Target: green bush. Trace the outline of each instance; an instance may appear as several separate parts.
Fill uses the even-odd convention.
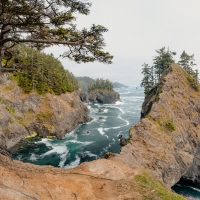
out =
[[[166,122],[165,127],[166,129],[170,131],[174,131],[176,129],[175,126],[172,121],[168,121],[170,122]]]
[[[199,84],[198,83],[192,76],[188,75],[187,74],[187,79],[189,83],[191,86],[192,87],[197,91],[199,91]]]

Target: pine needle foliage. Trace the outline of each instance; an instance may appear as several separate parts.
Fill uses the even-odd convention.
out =
[[[35,90],[40,94],[44,94],[48,92],[58,95],[67,92],[71,92],[78,89],[78,82],[74,75],[67,70],[65,70],[60,61],[55,58],[52,54],[49,55],[41,52],[33,48],[31,48],[25,45],[21,45],[15,50],[18,54],[16,58],[12,59],[8,64],[13,65],[17,57],[17,61],[18,71],[14,73],[19,85],[23,90],[24,92],[28,93]]]
[[[88,86],[88,92],[92,91],[93,90],[99,89],[102,90],[114,91],[112,82],[111,82],[107,79],[105,80],[101,78],[99,78],[101,79],[97,78],[94,83],[93,83],[89,85]]]

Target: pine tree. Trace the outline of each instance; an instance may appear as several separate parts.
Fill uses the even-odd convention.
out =
[[[190,75],[195,78],[194,75],[195,77],[195,73],[192,68],[193,68],[194,65],[197,65],[193,62],[195,61],[194,58],[194,54],[192,55],[188,55],[184,50],[180,57],[181,60],[177,63],[180,64],[186,72]]]
[[[176,55],[176,52],[173,52],[168,49],[166,52],[165,47],[162,48],[158,50],[155,51],[158,53],[158,56],[155,56],[153,65],[154,65],[155,71],[155,75],[156,75],[158,80],[159,80],[164,71],[173,63],[174,63],[174,61],[173,56]]]
[[[141,86],[144,87],[144,93],[147,94],[148,94],[148,93],[154,86],[154,77],[153,66],[151,67],[147,64],[145,63],[141,66],[143,66],[142,71],[143,76],[144,74],[144,78],[142,79]]]

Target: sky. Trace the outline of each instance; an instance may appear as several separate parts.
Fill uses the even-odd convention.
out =
[[[141,69],[144,62],[152,66],[154,56],[156,56],[155,50],[165,47],[176,52],[175,60],[177,63],[184,49],[189,55],[194,54],[195,63],[197,64],[194,68],[200,70],[200,0],[92,0],[88,1],[93,3],[90,9],[90,14],[87,16],[81,15],[77,15],[77,28],[88,28],[93,24],[102,25],[110,30],[104,34],[106,45],[104,49],[114,56],[113,63],[110,65],[97,62],[82,64],[78,64],[65,58],[66,59],[60,59],[65,68],[72,72],[76,76],[87,76],[95,79],[100,78],[108,79],[114,82],[119,82],[126,85],[133,86],[139,86],[142,79]],[[53,53],[57,58],[66,49],[62,47],[55,46],[45,50],[48,53]]]

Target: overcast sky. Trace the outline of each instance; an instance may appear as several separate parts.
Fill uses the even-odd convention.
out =
[[[110,30],[104,34],[106,45],[105,50],[114,55],[113,64],[109,65],[96,62],[84,64],[77,64],[66,59],[61,60],[65,68],[72,72],[76,76],[88,76],[92,78],[101,78],[108,79],[114,82],[119,82],[126,85],[139,86],[142,78],[141,71],[141,66],[144,62],[152,65],[152,59],[156,54],[155,50],[163,47],[164,46],[173,51],[177,52],[176,61],[178,61],[181,53],[185,50],[189,55],[193,54],[197,65],[196,67],[200,72],[200,0],[89,0],[92,2],[92,6],[90,10],[90,15],[87,16],[79,15],[76,22],[78,28],[89,27],[93,24],[103,25]],[[58,56],[65,50],[60,47],[54,47],[45,51],[49,53],[51,52],[56,56]]]

